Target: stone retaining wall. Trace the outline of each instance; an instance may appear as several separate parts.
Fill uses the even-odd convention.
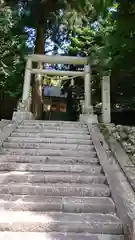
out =
[[[13,121],[9,120],[2,119],[0,122],[0,132],[2,132],[4,128],[5,127]]]
[[[108,130],[110,136],[111,134],[121,145],[125,151],[128,155],[132,162],[135,164],[135,127],[126,126],[110,124],[106,126]],[[103,131],[104,128],[104,130],[106,129],[102,126],[104,125],[100,125],[101,130]]]
[[[105,139],[109,146],[109,150],[113,153],[114,156],[117,160],[127,179],[135,192],[135,127],[124,126],[111,124],[107,125],[100,124],[99,127],[104,136]]]

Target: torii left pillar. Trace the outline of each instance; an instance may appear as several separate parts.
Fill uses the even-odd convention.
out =
[[[18,110],[14,112],[13,111],[13,115],[12,120],[20,122],[20,121],[34,119],[34,117],[32,113],[30,112],[31,108],[31,104],[29,96],[30,92],[31,80],[31,67],[32,63],[30,59],[28,59],[26,65],[24,80],[23,91],[22,100],[23,101],[18,103]]]
[[[22,102],[27,103],[29,99],[30,90],[31,80],[31,71],[32,63],[30,59],[28,59],[26,65],[24,80],[23,91]]]
[[[36,120],[37,119],[42,119],[42,78],[40,74],[36,74],[35,77],[33,84],[32,94],[33,108],[33,112]],[[38,64],[38,68],[41,69],[43,68],[43,66],[42,62],[39,62]]]

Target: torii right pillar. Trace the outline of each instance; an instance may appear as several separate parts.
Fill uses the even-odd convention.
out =
[[[91,102],[91,70],[90,65],[85,65],[84,68],[84,89],[85,97],[83,102],[82,100],[82,114],[80,116],[80,122],[83,123],[87,123],[85,124],[89,123],[91,124],[93,123],[97,123],[97,117],[93,112],[93,108]]]
[[[84,68],[85,77],[84,78],[84,85],[85,99],[85,103],[84,101],[85,107],[85,111],[88,112],[89,112],[89,108],[91,107],[91,72],[90,65],[85,65]]]
[[[110,76],[104,76],[102,80],[102,122],[105,123],[110,123],[111,121],[111,114],[110,99]]]

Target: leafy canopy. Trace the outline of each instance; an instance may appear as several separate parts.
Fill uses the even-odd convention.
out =
[[[24,28],[21,16],[18,12],[17,9],[13,9],[10,7],[5,7],[0,9],[0,37],[1,35],[0,42],[0,87],[1,91],[8,92],[6,93],[18,95],[21,92],[22,88],[23,77],[24,71],[24,53],[25,55],[27,49],[26,46],[26,41],[27,37],[25,33],[24,32]]]

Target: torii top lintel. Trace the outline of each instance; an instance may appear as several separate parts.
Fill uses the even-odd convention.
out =
[[[52,64],[66,64],[83,65],[87,65],[88,63],[88,58],[86,57],[79,57],[69,56],[53,55],[43,55],[37,54],[34,54],[26,56],[26,59],[30,59],[33,62],[42,62]]]

